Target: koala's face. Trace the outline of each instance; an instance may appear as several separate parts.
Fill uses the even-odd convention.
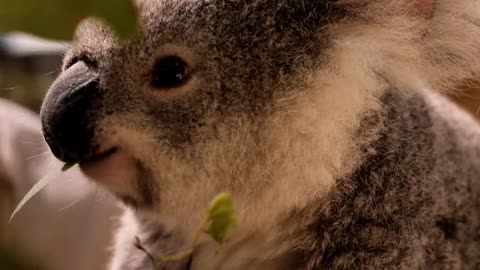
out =
[[[209,189],[208,198],[218,191],[237,188],[269,162],[269,119],[282,104],[279,100],[288,100],[288,96],[308,87],[305,78],[322,56],[322,48],[327,47],[328,23],[342,16],[342,12],[326,1],[308,1],[301,5],[280,3],[276,1],[173,1],[158,1],[139,2],[141,35],[125,44],[117,42],[110,31],[97,21],[86,21],[79,28],[61,74],[48,93],[42,109],[42,121],[45,137],[53,152],[61,161],[78,162],[85,173],[106,186],[126,202],[137,207],[155,207],[163,201],[174,201],[174,189]],[[264,170],[263,178],[268,179],[268,170]]]

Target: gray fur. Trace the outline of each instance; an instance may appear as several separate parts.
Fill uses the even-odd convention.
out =
[[[262,0],[250,1],[154,0],[137,2],[141,19],[140,34],[133,40],[123,43],[117,41],[107,27],[94,20],[85,21],[77,32],[73,47],[65,59],[64,73],[47,96],[43,111],[45,131],[49,126],[48,116],[62,110],[62,104],[50,105],[64,91],[65,79],[75,75],[80,64],[99,76],[99,94],[83,109],[93,134],[90,152],[101,152],[114,143],[133,157],[136,179],[105,185],[136,212],[126,214],[118,236],[112,270],[150,269],[149,255],[134,245],[137,235],[148,252],[176,253],[186,246],[193,225],[200,221],[203,207],[219,191],[231,192],[239,211],[239,227],[230,243],[218,250],[204,238],[189,259],[176,263],[159,263],[155,269],[172,269],[261,270],[378,269],[478,269],[480,254],[480,181],[480,129],[474,120],[444,99],[423,88],[446,87],[480,70],[479,13],[475,11],[476,2],[468,0],[437,1],[429,14],[411,12],[416,3],[431,5],[427,0],[337,1]],[[191,66],[192,78],[178,89],[156,89],[151,85],[152,69],[158,58],[171,55],[182,57]]]
[[[327,46],[327,27],[336,20],[340,20],[346,11],[327,2],[321,1],[306,2],[302,5],[296,5],[286,1],[253,1],[249,4],[235,1],[145,1],[140,3],[144,35],[123,47],[116,48],[113,42],[107,50],[92,45],[104,42],[106,29],[101,25],[88,25],[89,29],[79,28],[77,44],[66,60],[67,65],[73,59],[95,59],[104,77],[102,81],[105,92],[104,101],[95,106],[95,111],[107,111],[139,113],[143,115],[143,111],[138,112],[139,108],[150,108],[146,112],[147,120],[143,123],[139,123],[139,118],[125,119],[124,125],[131,125],[131,128],[140,128],[144,125],[153,126],[163,132],[158,135],[175,148],[194,143],[195,138],[194,134],[216,128],[208,125],[204,119],[214,117],[213,123],[230,121],[242,115],[252,118],[270,109],[274,95],[280,95],[280,89],[289,89],[292,85],[302,82],[294,78],[304,75],[299,70],[312,70],[318,62],[322,51],[317,45]],[[201,90],[181,102],[170,102],[160,103],[131,92],[131,88],[141,83],[154,61],[159,47],[165,44],[170,44],[191,50],[199,61],[194,70],[201,79],[200,86]],[[197,137],[216,136],[210,132]],[[157,10],[162,10],[162,14],[157,14]],[[325,30],[318,32],[324,26]],[[335,18],[332,14],[339,14]]]
[[[291,237],[297,238],[300,247],[292,248],[293,260],[280,269],[476,269],[480,268],[480,169],[478,165],[480,158],[480,129],[475,120],[445,99],[435,94],[425,93],[408,96],[389,89],[384,99],[383,111],[364,114],[362,128],[356,132],[360,141],[371,136],[370,131],[376,127],[382,127],[377,138],[363,146],[364,160],[353,172],[337,180],[337,184],[329,193],[304,209],[293,210],[288,219],[303,220],[313,212],[314,218],[307,221]],[[129,244],[132,256],[124,262],[131,264],[133,258],[143,258],[144,266],[151,263],[145,253]],[[151,225],[142,232],[148,235],[162,234],[162,230]],[[178,269],[171,263],[166,263],[157,269]],[[163,248],[167,247],[172,240],[163,240]],[[150,250],[163,250],[151,246],[145,241]],[[140,267],[127,267],[122,269],[145,269]]]
[[[480,169],[478,165],[480,157],[480,132],[476,122],[445,99],[436,95],[426,94],[407,98],[390,91],[385,98],[385,118],[380,117],[380,122],[384,127],[377,141],[364,146],[365,160],[354,172],[339,180],[332,192],[310,207],[317,208],[315,220],[307,227],[307,232],[317,236],[305,256],[308,266],[300,269],[478,269],[480,265]],[[367,116],[365,127],[378,124],[379,116]]]

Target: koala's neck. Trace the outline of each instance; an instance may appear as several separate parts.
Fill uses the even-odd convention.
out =
[[[360,150],[361,145],[366,144],[373,140],[380,126],[369,126],[367,130],[363,126],[363,120],[371,114],[379,114],[382,110],[381,99],[384,94],[386,86],[376,80],[368,81],[344,80],[340,78],[323,83],[327,80],[321,79],[322,83],[313,80],[313,87],[290,102],[286,102],[277,106],[286,106],[280,109],[281,113],[274,115],[265,129],[267,133],[266,138],[267,160],[260,169],[263,173],[256,177],[254,184],[263,188],[263,192],[252,198],[252,191],[248,189],[242,193],[237,195],[239,206],[239,214],[249,224],[256,228],[260,228],[277,225],[280,217],[287,215],[293,209],[302,208],[310,202],[322,196],[335,184],[335,180],[342,176],[351,172],[359,163],[363,155]],[[362,134],[358,133],[358,129],[362,129]],[[250,213],[255,208],[255,214]]]
[[[278,118],[278,126],[273,125],[270,130],[275,137],[270,139],[281,144],[278,148],[284,151],[273,150],[271,154],[280,157],[282,161],[276,160],[274,169],[264,168],[272,174],[270,180],[256,179],[257,183],[264,181],[268,187],[258,196],[248,197],[248,193],[234,195],[239,216],[237,229],[232,235],[231,241],[214,254],[210,251],[217,250],[214,244],[208,244],[207,240],[193,262],[194,269],[263,269],[294,269],[288,266],[296,263],[295,247],[298,247],[301,236],[301,232],[308,223],[316,208],[312,207],[325,198],[340,179],[347,177],[360,166],[368,153],[364,152],[365,146],[374,143],[381,135],[386,120],[384,98],[392,92],[396,95],[405,95],[397,90],[387,90],[381,89],[371,92],[364,87],[354,88],[349,83],[337,82],[334,89],[326,89],[319,85],[319,89],[311,89],[311,93],[304,99],[296,100],[295,109],[287,110],[288,114]]]

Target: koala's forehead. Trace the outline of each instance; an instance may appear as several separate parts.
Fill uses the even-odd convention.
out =
[[[244,45],[250,48],[255,45],[267,45],[274,43],[280,47],[316,33],[320,26],[334,22],[339,16],[342,11],[338,10],[338,6],[329,3],[333,1],[312,1],[306,2],[302,1],[252,0],[248,1],[242,0],[233,1],[225,0],[167,0],[165,1],[139,1],[139,8],[141,16],[142,27],[146,34],[148,39],[157,42],[168,42],[177,38],[186,42],[193,41],[196,45],[199,40],[225,47],[229,45]],[[301,43],[308,44],[307,40]]]
[[[229,57],[241,59],[249,55],[256,57],[261,56],[265,60],[271,59],[272,53],[276,53],[274,58],[285,62],[299,57],[299,54],[307,53],[313,44],[317,47],[322,40],[317,30],[343,16],[342,11],[328,1],[289,1],[267,0],[236,1],[218,0],[137,0],[137,4],[140,17],[140,27],[143,33],[143,37],[130,44],[145,54],[165,44],[176,44],[212,54],[216,54],[225,60]],[[80,31],[78,45],[87,47],[92,45],[82,43],[81,38],[90,39],[90,43],[94,43],[97,49],[103,47],[107,49],[115,48],[114,39],[105,39],[107,32],[91,24],[86,31]]]

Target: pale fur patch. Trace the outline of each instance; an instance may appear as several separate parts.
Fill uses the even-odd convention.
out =
[[[477,77],[480,70],[480,5],[479,1],[453,0],[443,0],[433,1],[432,13],[421,16],[415,12],[419,4],[426,1],[392,0],[377,1],[359,0],[339,0],[340,4],[351,7],[357,18],[350,19],[334,29],[337,45],[363,56],[364,62],[369,68],[378,72],[394,85],[404,89],[419,89],[427,87],[440,91],[453,91],[460,81]]]
[[[121,225],[121,227],[115,238],[115,244],[113,248],[114,252],[108,268],[113,270],[117,269],[121,269],[121,266],[125,258],[131,257],[130,251],[130,247],[133,243],[133,236],[139,235],[139,227],[133,215],[130,210],[125,210],[124,214],[121,218],[119,222]]]

